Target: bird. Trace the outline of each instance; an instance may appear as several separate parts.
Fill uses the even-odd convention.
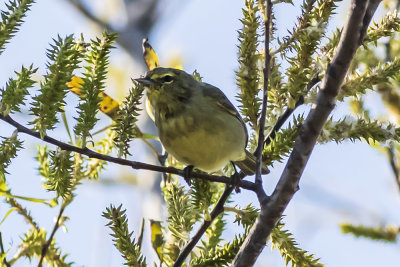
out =
[[[147,96],[152,109],[160,140],[166,151],[183,164],[210,173],[219,171],[230,162],[235,164],[247,175],[255,174],[256,166],[256,157],[246,149],[248,140],[248,134],[246,126],[240,114],[222,91],[218,88],[210,84],[196,80],[193,76],[182,70],[173,68],[156,67],[142,77],[135,80],[146,88]],[[267,168],[263,167],[263,173],[269,173]]]

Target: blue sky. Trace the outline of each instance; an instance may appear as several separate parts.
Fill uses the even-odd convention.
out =
[[[316,146],[300,183],[300,190],[295,196],[285,212],[286,228],[290,230],[301,247],[315,254],[327,266],[395,266],[400,260],[397,244],[393,245],[370,241],[341,234],[338,224],[342,222],[375,226],[388,224],[400,225],[400,215],[397,211],[400,204],[400,194],[385,156],[363,142],[346,142],[340,145],[333,143]],[[167,64],[172,57],[178,56],[183,60],[185,69],[189,72],[197,69],[206,81],[222,89],[235,104],[236,87],[233,73],[237,67],[237,31],[240,27],[240,22],[242,1],[230,1],[195,0],[185,3],[181,10],[182,1],[171,1],[151,35],[150,41],[160,56],[161,64]],[[77,266],[122,266],[122,259],[113,245],[101,214],[110,203],[117,205],[122,203],[127,210],[131,230],[137,231],[142,217],[158,219],[166,214],[155,209],[159,198],[142,188],[151,188],[154,175],[148,173],[109,165],[110,169],[103,174],[101,179],[136,176],[144,185],[140,188],[127,185],[106,186],[94,181],[85,181],[77,191],[77,197],[64,214],[71,218],[66,224],[69,233],[58,231],[56,237],[57,243]],[[35,64],[41,74],[45,73],[45,52],[51,39],[72,33],[77,34],[83,33],[87,39],[100,33],[65,1],[43,0],[37,2],[29,13],[26,22],[1,56],[0,73],[0,87],[4,86],[7,79],[23,65]],[[34,158],[36,144],[40,142],[29,137],[21,135],[25,143],[25,148],[9,168],[7,180],[14,194],[50,198],[54,196],[43,189]],[[14,213],[0,226],[5,246],[17,246],[19,238],[28,227],[18,214]],[[291,28],[299,10],[282,4],[277,10],[278,32],[282,36]],[[34,217],[44,228],[51,229],[57,209],[52,210],[40,205],[22,202],[31,210]],[[137,77],[140,73],[118,46],[112,55],[113,71],[127,69],[127,77]],[[259,258],[256,266],[284,266],[283,262],[278,253],[267,247]],[[276,164],[264,182],[266,190],[271,192],[285,164]],[[244,190],[232,198],[243,207],[251,202],[257,204],[256,196]],[[143,152],[143,146],[135,143],[138,150],[132,159],[155,163],[154,159]],[[10,136],[13,128],[1,122],[0,136]],[[144,245],[146,255],[150,260],[155,257],[147,240]],[[77,100],[71,96],[67,100],[69,105],[66,110],[72,112]],[[58,138],[67,140],[63,129],[50,133]],[[343,24],[345,9],[341,9],[335,23]],[[334,111],[337,116],[345,114],[347,110],[343,104]],[[9,206],[0,202],[0,219],[7,211]],[[14,115],[15,119],[25,123],[32,119],[22,115]],[[229,241],[237,230],[233,227],[224,234]],[[118,98],[123,93],[110,90],[110,94]],[[30,264],[21,260],[16,266],[26,266]],[[4,1],[0,1],[0,7],[4,8]],[[299,111],[307,113],[307,107]],[[233,224],[233,218],[227,222]],[[108,120],[101,120],[105,125]]]

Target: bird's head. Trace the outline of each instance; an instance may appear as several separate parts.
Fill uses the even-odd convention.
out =
[[[199,84],[193,77],[193,76],[181,70],[173,68],[166,68],[158,67],[146,73],[144,77],[136,79],[135,80],[146,87],[148,99],[155,112],[164,113],[175,113],[182,111],[190,100],[190,98]]]
[[[158,67],[146,73],[146,75],[142,78],[134,79],[138,82],[142,84],[146,87],[148,96],[153,105],[154,105],[153,101],[167,100],[168,101],[183,101],[188,99],[191,95],[192,90],[195,88],[198,82],[189,74],[181,70],[172,68],[166,68]]]

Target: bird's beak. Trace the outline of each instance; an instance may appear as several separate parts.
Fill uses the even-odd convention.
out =
[[[137,78],[133,80],[138,81],[136,82],[140,83],[146,86],[152,85],[154,82],[151,80],[147,78]]]

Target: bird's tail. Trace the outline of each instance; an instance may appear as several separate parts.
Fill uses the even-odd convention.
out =
[[[247,175],[254,175],[256,172],[256,158],[253,154],[246,150],[246,157],[244,160],[240,161],[236,161],[234,162],[241,170],[241,171]],[[261,173],[263,174],[267,174],[270,172],[268,168],[266,166],[262,166]]]

